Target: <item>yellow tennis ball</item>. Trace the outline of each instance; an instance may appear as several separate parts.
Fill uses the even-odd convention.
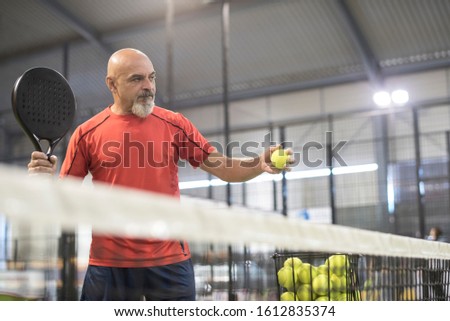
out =
[[[330,300],[333,301],[345,301],[347,300],[342,300],[342,292],[336,291],[330,291]]]
[[[289,292],[284,292],[280,297],[280,301],[296,301],[296,298],[295,293],[288,291]]]
[[[303,263],[300,267],[299,271],[298,272],[298,276],[301,283],[306,284],[310,284],[314,278],[318,275],[318,268],[308,263]]]
[[[329,272],[329,270],[328,265],[324,264],[323,264],[318,267],[318,274],[323,274],[328,276]]]
[[[337,292],[341,291],[341,277],[337,276],[336,274],[332,274],[330,277],[330,280],[331,290]]]
[[[312,291],[311,285],[309,284],[303,284],[299,286],[299,287],[296,294],[297,294],[297,299],[300,301],[309,301],[316,300],[314,299],[318,296]]]
[[[313,290],[316,294],[320,296],[324,296],[328,294],[329,288],[328,282],[329,282],[328,276],[327,276],[323,274],[318,274],[313,280],[312,284]]]
[[[271,155],[271,161],[273,165],[274,166],[278,169],[284,169],[285,166],[288,160],[289,156],[286,151],[287,150],[281,149],[276,149]]]
[[[347,275],[342,275],[344,276],[340,277],[341,289],[341,291],[346,291],[347,289]]]
[[[283,266],[287,266],[292,268],[297,269],[302,265],[302,262],[300,258],[296,257],[291,257],[293,258],[289,258],[284,261]]]
[[[337,299],[339,301],[347,301],[348,297],[347,298],[347,293],[345,292],[340,292],[340,294]]]
[[[283,266],[277,273],[278,281],[281,286],[285,288],[289,291],[292,291],[294,288],[294,286],[297,281],[298,277],[296,272],[291,267],[287,266]]]
[[[350,266],[349,261],[346,255],[338,254],[334,254],[336,255],[333,255],[328,258],[326,263],[329,265],[330,272],[335,274],[339,276],[343,276],[344,275],[346,271],[344,270]]]

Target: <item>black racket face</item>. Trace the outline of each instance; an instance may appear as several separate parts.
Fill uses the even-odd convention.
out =
[[[51,146],[56,144],[65,135],[72,125],[74,119],[76,106],[74,94],[66,79],[59,73],[52,69],[41,67],[36,67],[28,70],[21,76],[17,79],[12,92],[12,104],[15,116],[19,123],[30,138],[37,149],[41,150],[36,140],[47,140]]]

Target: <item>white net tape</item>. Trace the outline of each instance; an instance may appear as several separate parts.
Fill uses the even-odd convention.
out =
[[[184,198],[180,201],[163,195],[104,185],[96,183],[95,187],[83,185],[79,179],[67,178],[63,180],[46,176],[29,176],[26,170],[0,164],[0,214],[4,215],[11,221],[21,221],[39,225],[50,225],[70,229],[74,229],[80,226],[90,226],[92,230],[126,236],[184,239],[195,242],[246,245],[267,245],[282,249],[294,251],[339,252],[372,255],[424,258],[437,258],[450,259],[450,244],[442,243],[335,225],[306,222],[298,219],[285,217],[277,213],[270,213],[238,207],[228,207],[204,200]]]

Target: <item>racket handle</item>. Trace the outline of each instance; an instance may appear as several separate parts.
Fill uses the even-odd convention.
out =
[[[53,154],[53,152],[57,144],[61,141],[62,137],[58,139],[51,142],[50,143],[47,151],[46,154],[49,160],[50,160],[50,156],[54,155]]]
[[[47,151],[46,153],[47,157],[47,158],[50,162],[50,158],[53,154],[53,148],[54,147],[50,146]]]

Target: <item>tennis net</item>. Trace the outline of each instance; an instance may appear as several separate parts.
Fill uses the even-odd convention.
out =
[[[9,166],[0,166],[0,214],[3,220],[0,230],[2,241],[0,261],[0,291],[4,297],[18,299],[56,300],[65,282],[76,282],[79,287],[87,265],[88,248],[91,230],[125,236],[189,240],[196,277],[197,300],[334,300],[357,301],[450,300],[450,244],[400,236],[336,225],[312,223],[274,213],[227,205],[222,203],[186,197],[178,201],[166,196],[117,187],[82,184],[80,180],[68,178],[62,181],[50,177],[30,176],[24,170]],[[63,246],[69,239],[61,239],[68,230],[76,240],[76,254]],[[76,262],[73,271],[64,265],[68,262]],[[333,262],[337,256],[339,263]]]

